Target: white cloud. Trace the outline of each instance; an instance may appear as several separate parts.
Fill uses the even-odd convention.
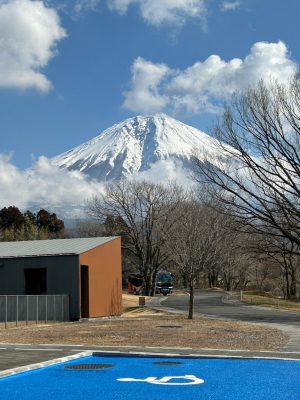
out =
[[[45,157],[40,157],[29,170],[20,170],[13,165],[9,156],[0,155],[0,185],[1,189],[0,208],[5,206],[14,205],[22,209],[26,209],[31,206],[35,207],[57,209],[65,215],[71,214],[74,219],[74,210],[79,214],[83,214],[85,200],[97,194],[103,190],[103,185],[98,182],[88,180],[81,172],[62,170],[55,166]]]
[[[146,61],[140,57],[135,60],[131,69],[132,74],[131,89],[123,94],[125,95],[124,107],[139,112],[153,113],[166,107],[168,101],[167,96],[158,94],[158,88],[169,73],[169,68],[163,64],[156,64]]]
[[[206,12],[206,0],[107,0],[109,8],[116,11],[122,15],[126,14],[129,7],[133,5],[137,6],[144,20],[148,23],[155,26],[160,26],[163,24],[172,24],[178,26],[182,25],[190,18],[198,18],[205,22]]]
[[[137,1],[133,0],[107,0],[108,7],[112,10],[116,11],[121,15],[127,14],[126,13],[128,9],[131,4],[137,3]]]
[[[184,109],[190,113],[209,112],[216,112],[221,101],[228,99],[236,91],[242,91],[255,84],[262,79],[267,80],[274,79],[281,83],[286,83],[297,70],[297,65],[290,58],[287,47],[282,41],[277,43],[257,42],[252,47],[249,55],[242,60],[237,58],[227,61],[222,60],[219,55],[211,55],[206,60],[197,62],[184,70],[174,70],[163,64],[156,64],[139,58],[133,62],[132,72],[131,89],[125,93],[124,107],[133,111],[148,113],[150,109],[149,105],[153,104],[153,111],[170,111],[175,112]],[[156,70],[162,72],[156,75],[157,79],[153,78],[152,71]]]
[[[58,14],[54,9],[46,7],[43,1],[21,0],[1,0],[0,6],[0,88],[36,89],[42,92],[48,92],[51,88],[51,83],[45,75],[41,71],[56,54],[56,46],[58,42],[66,36],[66,31],[62,28]]]
[[[57,9],[62,10],[72,16],[76,17],[88,12],[100,10],[101,4],[106,4],[111,11],[116,12],[122,16],[126,15],[130,7],[136,7],[138,10],[144,21],[151,25],[158,27],[166,24],[170,27],[177,28],[182,26],[186,23],[188,19],[197,19],[205,29],[207,10],[207,0],[75,0],[73,1],[67,0],[43,0]]]
[[[233,11],[241,7],[241,2],[239,1],[223,1],[223,3],[221,5],[221,10],[222,12]]]
[[[61,217],[73,219],[85,215],[85,209],[86,201],[92,197],[105,192],[105,182],[100,182],[90,179],[82,173],[78,171],[71,171],[60,169],[52,164],[50,160],[42,156],[35,162],[30,169],[25,170],[21,170],[14,166],[11,160],[11,156],[0,154],[0,184],[1,190],[0,205],[0,209],[7,206],[14,205],[23,210],[31,209],[34,210],[42,208],[57,212]],[[182,164],[169,159],[160,161],[153,164],[149,170],[134,174],[130,179],[139,180],[147,180],[156,183],[163,183],[175,180],[179,184],[185,187],[192,185],[189,173],[184,169]]]
[[[160,160],[152,164],[148,170],[135,173],[131,177],[127,178],[131,180],[142,181],[148,181],[153,183],[164,184],[171,181],[176,182],[180,186],[184,188],[190,188],[196,185],[196,181],[192,179],[192,175],[191,170],[185,168],[183,164],[178,161],[175,161],[171,159],[165,160]]]
[[[101,0],[76,0],[74,6],[74,12],[77,14],[81,14],[85,12],[88,12],[97,10]]]

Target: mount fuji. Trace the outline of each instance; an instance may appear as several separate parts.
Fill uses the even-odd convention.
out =
[[[191,167],[191,155],[196,152],[204,152],[212,157],[216,155],[216,140],[199,130],[187,125],[164,114],[157,114],[153,116],[139,116],[127,119],[105,130],[96,137],[81,145],[55,157],[50,161],[55,165],[63,169],[79,171],[98,181],[105,181],[118,180],[149,171],[158,163],[171,162],[180,170],[190,171]]]

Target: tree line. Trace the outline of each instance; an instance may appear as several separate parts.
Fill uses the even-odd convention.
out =
[[[284,276],[279,260],[272,260],[260,247],[260,238],[254,233],[243,231],[240,222],[220,208],[218,204],[214,204],[195,191],[185,190],[174,183],[162,185],[145,182],[124,181],[109,184],[105,193],[90,200],[87,205],[88,213],[102,225],[104,235],[118,235],[122,236],[123,262],[123,272],[137,272],[143,277],[145,294],[154,296],[157,273],[162,269],[167,269],[176,276],[177,285],[188,288],[190,295],[190,304],[189,317],[193,318],[194,287],[218,287],[227,290],[240,290],[248,288],[263,290],[273,290],[277,288],[273,277],[279,280]],[[282,291],[288,297],[291,293]]]
[[[17,241],[26,240],[49,239],[64,237],[65,233],[64,221],[58,218],[55,213],[51,213],[44,209],[40,209],[37,213],[34,213],[29,210],[23,213],[15,206],[8,206],[10,207],[5,207],[0,210],[0,241]]]
[[[241,94],[235,94],[230,104],[225,107],[223,117],[215,128],[214,133],[218,140],[218,148],[222,154],[216,160],[218,167],[213,166],[208,157],[194,156],[198,182],[205,185],[206,190],[218,205],[239,222],[242,231],[256,236],[255,252],[263,264],[276,264],[280,272],[279,286],[286,298],[297,298],[300,283],[299,270],[300,238],[300,86],[299,76],[294,76],[287,85],[281,85],[275,82],[268,84],[261,82],[256,86]]]

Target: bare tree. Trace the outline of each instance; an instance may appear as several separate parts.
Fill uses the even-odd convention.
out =
[[[209,208],[200,203],[193,193],[189,193],[186,200],[180,205],[180,223],[174,233],[172,239],[169,244],[172,255],[172,259],[178,272],[182,275],[189,288],[189,307],[188,318],[192,320],[194,309],[194,293],[195,285],[201,273],[209,273],[218,268],[220,255],[218,246],[222,238],[222,220],[224,216],[212,208]]]
[[[245,94],[237,94],[230,105],[226,107],[222,120],[215,129],[215,134],[218,139],[217,149],[219,154],[212,164],[212,158],[202,159],[196,156],[195,161],[197,177],[199,181],[209,183],[209,187],[213,189],[214,198],[221,202],[237,218],[251,227],[251,231],[262,232],[285,238],[300,246],[300,108],[300,81],[295,77],[287,87],[275,83],[270,87],[261,82],[257,87],[248,90]]]
[[[254,258],[249,269],[249,273],[250,281],[254,281],[253,282],[256,288],[259,292],[261,292],[265,291],[265,288],[268,284],[269,279],[271,278],[271,274],[273,271],[273,269],[269,262],[267,262],[263,259],[259,257],[255,258],[257,259]]]
[[[242,240],[238,233],[230,230],[230,228],[222,225],[219,232],[220,241],[216,245],[216,258],[215,262],[218,267],[218,286],[228,291],[243,289],[247,283],[247,272],[248,266],[247,253],[242,250]]]
[[[271,260],[273,267],[279,267],[281,277],[283,297],[289,299],[297,297],[297,287],[300,283],[300,258],[298,254],[300,252],[295,243],[291,243],[288,239],[266,235],[256,244],[255,251],[260,254],[261,260],[264,260],[266,265],[270,264]]]
[[[152,295],[155,293],[155,285],[157,272],[167,264],[170,257],[169,249],[166,245],[175,226],[180,215],[176,211],[182,199],[182,190],[174,184],[162,185],[154,184],[146,182],[128,181],[122,181],[107,185],[105,194],[91,199],[87,205],[87,210],[89,215],[103,222],[109,217],[115,221],[118,220],[119,234],[124,235],[125,238],[122,243],[123,248],[134,256],[136,260],[138,272],[142,275],[144,282],[145,294]]]
[[[100,223],[96,221],[92,220],[77,220],[75,226],[67,231],[72,237],[82,237],[80,238],[89,237],[97,237],[101,236],[106,235],[105,227]]]

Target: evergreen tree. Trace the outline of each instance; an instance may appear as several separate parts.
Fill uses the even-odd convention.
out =
[[[37,222],[37,226],[40,228],[47,228],[48,232],[56,235],[57,236],[62,233],[63,233],[64,229],[64,222],[60,219],[58,219],[56,214],[55,213],[51,214],[47,211],[43,209],[41,209],[37,214],[36,220]]]
[[[24,216],[18,208],[14,206],[8,206],[10,207],[5,207],[1,210],[0,211],[0,225],[1,229],[9,229],[11,228],[18,229],[23,225],[25,221],[25,217]]]
[[[9,207],[5,207],[0,210],[0,241],[13,241],[36,240],[47,239],[61,237],[64,235],[64,223],[62,220],[58,219],[55,213],[51,214],[42,208],[37,215],[28,210],[23,214],[16,206],[11,206]]]

